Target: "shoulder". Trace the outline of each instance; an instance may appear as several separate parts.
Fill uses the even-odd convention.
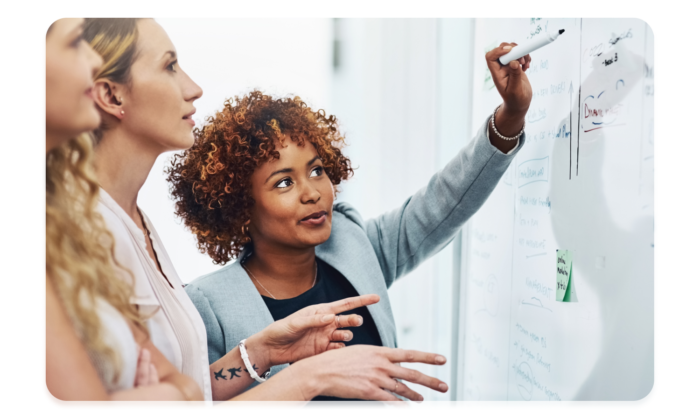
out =
[[[233,269],[240,262],[236,261],[234,263],[212,272],[199,277],[186,285],[185,290],[191,298],[208,298],[222,288],[231,279],[234,274]]]
[[[364,227],[364,221],[359,211],[347,202],[339,202],[334,204],[333,209],[333,215],[334,219],[339,216],[361,227]]]

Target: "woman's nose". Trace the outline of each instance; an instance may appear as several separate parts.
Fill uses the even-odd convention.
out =
[[[318,201],[321,197],[320,191],[316,188],[308,181],[303,183],[304,185],[302,186],[303,190],[301,197],[301,201],[304,203],[314,203]]]

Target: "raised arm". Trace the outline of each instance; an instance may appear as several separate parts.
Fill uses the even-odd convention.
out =
[[[523,147],[525,139],[524,133],[516,140],[504,140],[494,131],[489,118],[481,127],[472,141],[422,188],[398,208],[366,222],[365,228],[379,261],[388,287],[398,278],[406,274],[447,245],[466,222],[483,204],[494,189],[519,149]],[[530,57],[526,56],[505,66],[501,66],[497,59],[508,52],[515,44],[504,44],[486,54],[486,61],[495,84],[504,101],[496,114],[495,123],[497,131],[505,137],[516,136],[524,126],[524,119],[532,97],[531,87],[524,72],[529,67]]]

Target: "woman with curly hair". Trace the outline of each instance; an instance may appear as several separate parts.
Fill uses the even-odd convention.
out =
[[[92,78],[103,62],[83,39],[84,19],[61,19],[51,24],[46,37],[46,385],[52,395],[62,400],[118,400],[191,399],[201,395],[192,380],[160,363],[158,351],[152,347],[143,323],[136,310],[129,302],[134,288],[117,275],[113,258],[113,239],[96,208],[99,190],[92,168],[93,149],[91,139],[83,132],[96,128],[101,120],[92,100]]]
[[[396,332],[387,290],[395,281],[447,245],[470,216],[483,204],[524,142],[524,119],[533,93],[524,72],[529,67],[529,55],[504,67],[496,61],[513,47],[505,43],[486,54],[487,63],[503,101],[490,124],[484,124],[473,141],[402,206],[366,222],[349,203],[333,203],[338,185],[352,175],[350,163],[341,150],[345,140],[338,130],[336,118],[313,110],[297,97],[276,99],[256,91],[230,101],[196,133],[194,147],[175,156],[168,173],[177,214],[196,236],[199,249],[221,265],[236,257],[235,263],[192,282],[186,289],[206,324],[210,362],[219,358],[241,339],[306,306],[371,293],[381,296],[379,304],[346,312],[361,315],[365,323],[355,329],[350,344],[396,347]],[[283,372],[286,366],[276,366],[272,373]]]
[[[134,275],[136,296],[132,299],[144,316],[150,316],[151,334],[154,345],[177,370],[194,379],[207,400],[306,400],[320,394],[347,397],[370,395],[377,399],[396,400],[395,396],[381,390],[388,388],[405,397],[418,400],[421,396],[391,378],[403,378],[438,389],[441,383],[437,379],[395,366],[392,362],[409,361],[436,364],[445,363],[444,357],[428,353],[390,349],[340,349],[353,334],[337,328],[361,325],[362,319],[356,315],[335,315],[340,312],[375,303],[380,297],[369,294],[307,307],[238,339],[216,358],[211,358],[207,350],[207,332],[202,318],[186,293],[180,280],[153,225],[137,204],[138,194],[159,155],[167,151],[185,149],[193,145],[194,103],[202,94],[201,88],[191,80],[178,63],[176,50],[164,30],[153,19],[88,19],[85,31],[87,40],[105,61],[95,80],[95,99],[102,118],[101,127],[95,131],[97,175],[101,188],[98,208],[115,238],[116,260]],[[265,382],[265,373],[271,366],[295,362],[292,369]],[[245,314],[238,323],[258,323],[265,319]],[[254,380],[266,383],[249,391],[244,392]]]

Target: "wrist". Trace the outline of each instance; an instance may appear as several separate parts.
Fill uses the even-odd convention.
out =
[[[525,123],[525,117],[527,113],[527,109],[523,110],[514,110],[503,104],[498,109],[495,116],[495,124],[499,133],[506,137],[511,137],[517,135],[522,129]]]
[[[319,395],[325,395],[326,390],[323,386],[327,385],[326,381],[321,380],[320,376],[315,367],[308,359],[303,359],[291,365],[282,371],[283,372],[288,371],[295,380],[297,387],[300,391],[304,400],[308,401]]]
[[[249,358],[250,362],[254,364],[261,369],[260,372],[267,371],[272,365],[272,361],[270,356],[269,346],[266,345],[264,338],[261,333],[257,333],[246,339],[245,345]]]

